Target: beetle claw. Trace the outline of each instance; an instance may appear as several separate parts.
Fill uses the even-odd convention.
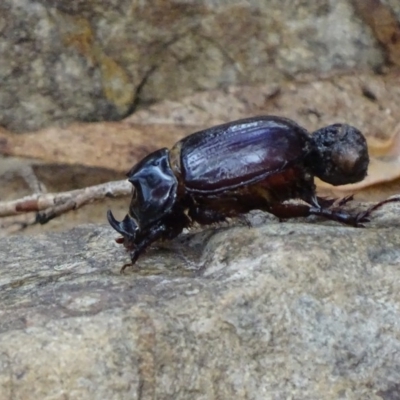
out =
[[[368,209],[367,211],[361,212],[356,215],[355,220],[355,226],[358,227],[365,227],[364,224],[370,222],[370,218],[369,217],[370,213]]]
[[[338,206],[340,207],[354,200],[354,195],[352,194],[353,195],[349,195],[339,200]]]
[[[131,263],[127,263],[123,265],[120,271],[121,274],[124,274],[126,269],[129,267],[133,266],[133,264]]]
[[[112,210],[108,210],[107,215],[107,217],[108,221],[113,228],[125,238],[130,240],[134,240],[136,236],[136,234],[139,228],[138,227],[135,221],[127,215],[126,214],[125,218],[121,221],[116,220],[111,211]]]

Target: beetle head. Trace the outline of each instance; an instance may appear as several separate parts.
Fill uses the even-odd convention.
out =
[[[169,149],[162,149],[152,153],[146,157],[131,169],[127,175],[134,188],[133,194],[129,210],[131,215],[137,222],[141,230],[147,226],[162,218],[172,208],[175,203],[177,192],[178,181],[170,166],[169,159]]]
[[[361,181],[366,175],[369,162],[369,158],[366,140],[359,130],[347,124],[335,124],[320,129],[312,134],[312,140],[315,146],[315,151],[310,160],[310,168],[314,174],[322,180],[333,185],[342,185]]]

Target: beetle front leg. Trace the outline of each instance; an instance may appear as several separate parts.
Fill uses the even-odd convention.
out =
[[[189,226],[190,221],[186,215],[182,212],[176,212],[166,216],[166,218],[142,232],[138,233],[132,246],[128,249],[131,260],[131,263],[124,265],[121,270],[121,274],[128,266],[134,265],[139,257],[146,249],[146,248],[159,239],[172,239],[180,234],[185,227]]]
[[[145,251],[148,246],[162,237],[167,231],[167,227],[164,225],[157,225],[144,235],[143,236],[142,240],[135,244],[133,249],[129,250],[129,254],[131,259],[131,263],[126,264],[122,267],[120,272],[123,273],[126,268],[135,264],[140,255]]]

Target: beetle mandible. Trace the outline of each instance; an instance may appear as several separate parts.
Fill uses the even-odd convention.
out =
[[[359,130],[347,124],[334,124],[320,129],[311,134],[292,120],[275,116],[260,116],[230,122],[194,133],[176,143],[171,149],[163,148],[148,155],[131,169],[127,175],[134,188],[128,215],[119,223],[109,210],[107,216],[110,225],[123,236],[118,240],[129,252],[132,265],[136,262],[141,253],[152,243],[160,239],[172,239],[193,223],[210,224],[243,214],[255,209],[262,210],[283,218],[317,215],[353,226],[357,226],[366,221],[366,212],[352,215],[340,209],[330,209],[331,202],[318,198],[315,191],[314,176],[333,185],[342,185],[360,181],[366,176],[369,159],[366,140]],[[284,204],[289,199],[301,199],[303,204]]]

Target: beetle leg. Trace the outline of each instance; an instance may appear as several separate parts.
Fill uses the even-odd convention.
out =
[[[354,195],[350,195],[340,199],[338,205],[338,206],[342,206],[346,204],[351,201],[353,201],[354,197]]]
[[[380,202],[379,202],[373,206],[372,206],[365,211],[361,212],[358,214],[360,218],[368,219],[371,213],[376,210],[380,208],[384,205],[393,202],[398,202],[400,201],[400,197],[393,197]]]
[[[275,205],[270,205],[267,211],[273,214],[279,218],[288,219],[286,218],[306,217],[311,215],[315,215],[356,227],[357,226],[362,226],[363,222],[368,222],[367,214],[361,213],[354,215],[348,213],[339,209],[331,210],[330,209],[302,204],[273,204]]]
[[[358,213],[353,215],[345,211],[339,209],[335,209],[331,210],[329,209],[323,208],[309,207],[309,215],[314,215],[321,216],[328,219],[346,224],[355,227],[363,227],[363,223],[369,222],[368,216],[369,214],[362,213]]]
[[[269,206],[266,210],[270,213],[281,219],[285,219],[310,216],[310,210],[311,206],[303,204],[274,204]]]
[[[124,264],[120,271],[121,274],[124,273],[125,269],[131,266],[133,266],[139,257],[145,250],[149,245],[158,239],[162,236],[166,229],[165,225],[161,225],[156,227],[156,228],[149,232],[147,236],[146,236],[138,243],[133,244],[129,249],[129,255],[131,259],[131,263]]]
[[[151,228],[151,229],[143,238],[139,243],[135,243],[135,247],[129,251],[129,253],[131,260],[131,265],[135,264],[135,263],[140,255],[148,246],[162,237],[166,233],[168,229],[165,224],[161,224]],[[121,270],[122,273],[125,268],[130,264],[126,264]]]
[[[190,218],[194,221],[199,223],[200,224],[205,225],[220,222],[224,222],[227,218],[221,213],[212,209],[204,208],[195,205],[191,207],[190,206],[188,214]]]
[[[333,198],[329,198],[317,196],[313,201],[309,201],[310,204],[312,204],[317,207],[328,208],[332,206],[333,204],[337,202],[337,206],[340,207],[346,204],[354,199],[354,195],[349,195],[338,200],[338,199]]]
[[[336,199],[321,197],[317,196],[316,199],[317,200],[311,203],[317,206],[325,208],[328,208],[334,204],[336,200]]]

